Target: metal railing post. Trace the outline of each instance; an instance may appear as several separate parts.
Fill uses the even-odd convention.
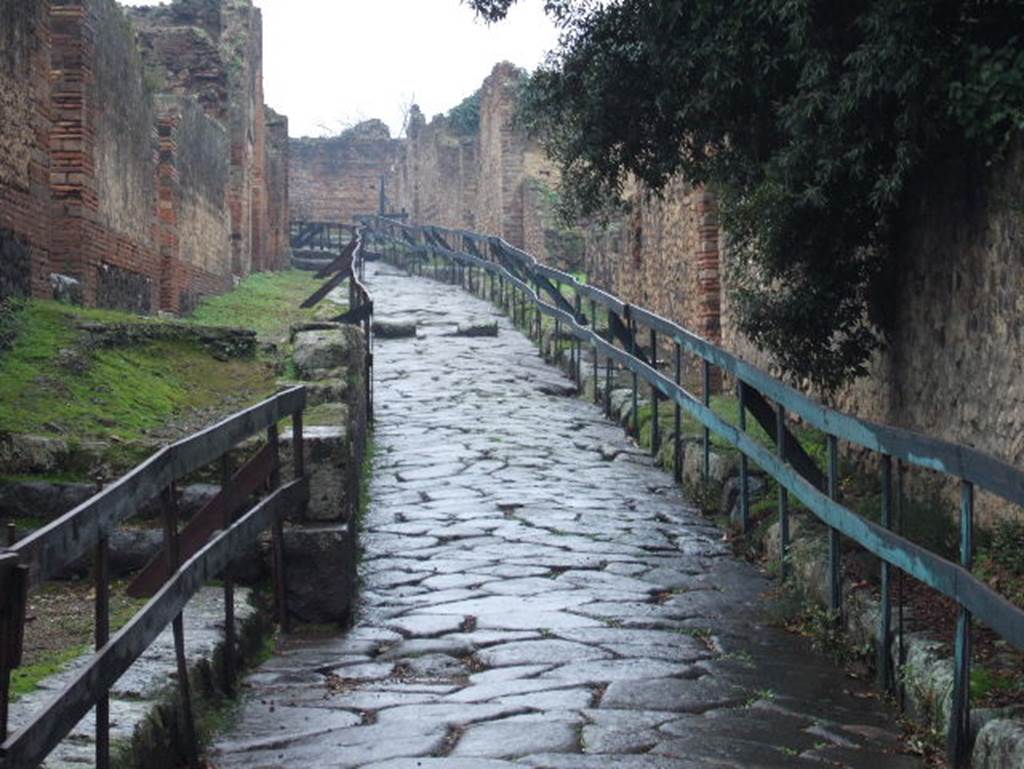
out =
[[[749,488],[748,459],[745,453],[740,450],[740,489],[739,493],[740,523],[741,529],[745,534],[749,529]],[[744,381],[737,379],[738,418],[740,431],[746,432],[746,386]]]
[[[828,535],[828,563],[830,607],[837,620],[841,619],[842,605],[842,579],[841,546],[840,533],[834,528],[829,526]],[[838,489],[839,480],[838,461],[838,442],[836,436],[828,435],[827,443],[828,449],[828,496],[834,501],[838,501],[839,496]]]
[[[891,565],[882,559],[880,579],[880,603],[877,645],[877,673],[879,685],[888,690],[892,688],[891,637]],[[888,455],[882,455],[882,498],[881,525],[888,530],[892,530],[893,503],[892,498],[892,458]]]
[[[679,484],[682,480],[683,459],[682,452],[682,409],[677,400],[674,404],[674,438],[673,471],[674,480]],[[681,386],[682,378],[682,365],[681,346],[677,340],[675,344],[675,383]]]
[[[971,613],[960,604],[958,612],[955,642],[953,691],[950,715],[948,758],[955,769],[966,769],[970,763],[970,696],[971,646]],[[970,572],[973,565],[973,540],[974,488],[971,482],[961,480],[960,555],[961,566]]]
[[[780,569],[781,581],[785,580],[788,574],[790,539],[788,490],[778,483],[778,510],[780,529]],[[786,421],[785,408],[781,403],[776,405],[776,444],[778,455],[782,461],[786,463],[786,447],[785,443],[786,431]],[[747,530],[746,524],[743,531]]]
[[[287,606],[286,583],[284,555],[283,521],[280,515],[275,518],[272,527],[272,549],[273,553],[275,606],[279,624],[285,632],[290,632],[290,624]],[[269,488],[272,493],[280,487],[280,446],[278,429],[276,423],[267,429],[267,439],[273,453],[273,467],[269,479]]]
[[[708,427],[704,426],[702,430],[702,481],[706,487],[710,480],[710,431]],[[711,404],[711,378],[710,363],[705,359],[702,366],[702,402],[705,408],[710,408]]]
[[[598,384],[599,376],[599,370],[598,349],[595,344],[593,351],[593,382],[594,394],[593,396],[595,404],[599,402],[599,388]],[[596,301],[593,298],[590,300],[591,318],[591,329],[596,336],[598,332],[597,323]]]
[[[655,386],[651,383],[652,419],[651,444],[651,455],[657,457],[660,446],[659,392]],[[649,330],[649,335],[651,346],[651,366],[656,372],[658,368],[657,347],[657,336],[656,332],[653,328]]]

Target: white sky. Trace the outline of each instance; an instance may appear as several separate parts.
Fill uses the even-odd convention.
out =
[[[558,31],[542,11],[543,0],[519,0],[505,20],[490,26],[477,19],[472,9],[457,0],[253,0],[264,15],[264,83],[266,103],[289,117],[291,136],[331,134],[362,120],[378,117],[388,124],[394,137],[401,130],[405,108],[415,100],[429,120],[437,113],[446,112],[479,87],[496,63],[505,59],[531,71],[556,44]],[[125,5],[151,5],[156,3],[145,0],[120,0]]]

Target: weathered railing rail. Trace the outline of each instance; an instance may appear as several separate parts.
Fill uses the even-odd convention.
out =
[[[282,625],[287,627],[287,609],[284,589],[282,523],[284,514],[301,509],[310,495],[303,465],[303,413],[306,403],[306,388],[296,387],[284,391],[209,428],[166,447],[75,509],[0,553],[0,769],[27,769],[37,766],[63,740],[92,707],[96,707],[96,766],[109,767],[109,691],[119,678],[170,623],[173,628],[179,690],[191,766],[198,767],[182,618],[183,608],[205,583],[223,576],[225,605],[224,684],[229,692],[235,684],[234,590],[230,564],[249,553],[261,531],[272,530],[276,613]],[[7,735],[10,671],[20,665],[28,589],[54,577],[89,553],[94,555],[96,652],[85,668],[19,731]],[[114,529],[159,495],[164,525],[164,550],[135,584],[136,594],[153,595],[146,605],[120,630],[110,637],[109,608],[108,539]],[[223,479],[221,492],[179,532],[175,482],[219,460]],[[294,480],[281,485],[278,424],[289,417],[293,424]],[[227,453],[246,439],[264,431],[267,438],[265,447],[233,475]],[[266,488],[267,494],[259,503],[242,513],[251,492]]]
[[[311,249],[328,250],[338,246],[343,240],[346,233],[350,233],[355,229],[352,225],[336,222],[293,220],[290,224],[290,244],[293,249]]]
[[[637,419],[637,379],[649,384],[654,405],[652,450],[659,450],[657,405],[661,398],[675,403],[676,476],[680,477],[680,413],[687,412],[703,426],[703,477],[708,479],[711,433],[740,451],[740,518],[745,529],[750,515],[748,459],[777,481],[784,578],[789,546],[789,497],[790,493],[829,527],[828,570],[832,610],[842,610],[840,537],[847,537],[881,559],[878,675],[885,686],[894,685],[891,583],[893,566],[955,601],[959,608],[955,642],[954,680],[948,750],[956,767],[967,766],[970,732],[971,621],[985,624],[1018,650],[1024,650],[1024,612],[972,574],[975,489],[985,490],[1013,504],[1024,506],[1024,471],[975,449],[865,420],[835,411],[673,322],[576,280],[572,275],[538,263],[532,256],[496,237],[438,227],[408,225],[383,218],[365,219],[378,241],[409,270],[422,274],[428,270],[490,297],[508,311],[515,322],[540,337],[540,315],[554,319],[556,340],[563,329],[574,338],[571,363],[578,385],[582,378],[581,344],[593,347],[593,374],[597,399],[600,358],[605,362],[605,406],[607,411],[614,363],[633,373],[633,416]],[[923,468],[960,480],[960,563],[952,562],[893,531],[894,510],[902,496],[903,471],[908,465]],[[866,519],[839,503],[838,440],[878,453],[882,470],[881,524]],[[724,372],[735,380],[740,408],[738,426],[725,421],[710,406],[712,373]],[[791,413],[827,436],[827,467],[821,471],[786,426]],[[699,398],[685,389],[682,382],[682,353],[693,356],[702,369],[702,392]],[[745,429],[748,411],[774,440],[774,452],[755,440]],[[674,349],[674,376],[665,375],[658,366],[659,336]],[[607,315],[608,327],[603,335],[597,332],[598,307]],[[640,327],[648,331],[648,345],[641,344]],[[477,275],[478,271],[491,279],[489,288]]]
[[[304,308],[314,308],[332,291],[349,278],[349,307],[347,311],[331,319],[332,322],[361,326],[364,333],[365,376],[365,394],[368,420],[373,423],[373,297],[363,282],[365,275],[364,228],[357,227],[350,242],[343,246],[338,242],[338,256],[317,273],[316,278],[326,279],[324,283],[300,305]]]

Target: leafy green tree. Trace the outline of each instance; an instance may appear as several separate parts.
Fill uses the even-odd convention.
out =
[[[978,167],[992,161],[1024,128],[1024,1],[1016,0],[623,0],[610,2],[551,0],[545,5],[563,29],[560,46],[534,74],[524,92],[523,117],[562,167],[567,216],[589,214],[620,197],[625,180],[633,176],[657,194],[675,173],[720,194],[740,328],[793,375],[832,389],[864,373],[871,353],[883,343],[889,290],[900,275],[892,249],[904,206],[922,172],[953,157]],[[470,4],[489,20],[501,19],[516,0],[471,0]]]

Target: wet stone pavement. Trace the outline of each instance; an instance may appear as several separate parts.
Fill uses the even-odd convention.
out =
[[[390,267],[371,265],[370,283],[381,318],[417,321],[417,338],[379,340],[376,351],[377,450],[372,495],[362,537],[362,591],[356,625],[342,637],[294,637],[250,678],[237,723],[210,754],[219,769],[265,767],[393,769],[592,769],[674,769],[808,767],[893,768],[922,766],[916,759],[897,753],[896,717],[863,685],[812,652],[804,641],[766,623],[764,594],[772,585],[750,565],[733,559],[715,527],[696,513],[667,476],[592,405],[564,395],[568,382],[490,305],[451,286],[401,275]],[[457,324],[498,319],[498,339],[451,336]]]

